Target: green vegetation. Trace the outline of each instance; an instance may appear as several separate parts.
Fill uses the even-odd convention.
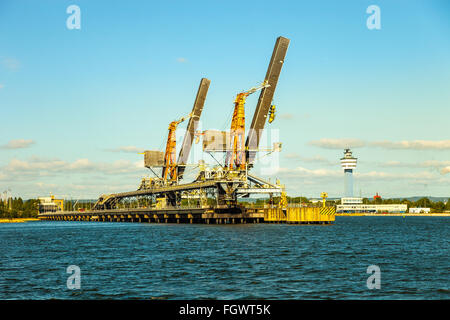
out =
[[[94,205],[96,201],[94,200],[82,200],[78,201],[74,200],[64,200],[64,211],[72,211],[82,209],[88,210],[92,208]]]
[[[39,205],[39,200],[35,199],[31,199],[24,201],[20,198],[10,198],[7,204],[0,200],[0,219],[25,218],[37,218]],[[431,212],[450,212],[450,198],[446,202],[438,201],[434,202],[425,197],[415,201],[411,201],[407,199],[384,199],[378,198],[374,200],[373,199],[363,198],[363,204],[407,204],[408,208],[412,207],[431,208]],[[64,201],[64,211],[83,210],[89,210],[95,204],[95,200],[83,200],[81,201],[69,200]],[[152,201],[147,199],[138,199],[138,200],[119,202],[118,208],[136,207],[146,207],[152,205]],[[287,196],[287,200],[289,204],[306,204],[316,206],[322,206],[322,200],[313,204],[311,201],[304,197],[291,197]],[[269,203],[269,198],[264,199],[256,199],[253,201],[247,201],[242,199],[238,202],[242,205],[253,205],[262,206]],[[327,200],[325,205],[331,206],[340,204],[340,199],[336,200]],[[215,205],[216,200],[212,198],[207,198],[207,204],[211,206]],[[182,199],[181,206],[188,206],[188,199]],[[273,197],[273,205],[278,204],[280,197]],[[190,200],[189,203],[190,206],[196,205],[198,201]]]
[[[411,201],[407,199],[383,199],[379,198],[374,200],[371,200],[367,198],[363,198],[363,203],[366,204],[407,204],[408,209],[412,207],[414,208],[418,207],[423,208],[431,208],[431,212],[439,212],[450,211],[450,197],[446,203],[440,201],[434,202],[424,196],[416,201]]]
[[[427,208],[431,208],[431,212],[441,212],[450,211],[450,199],[445,202],[440,201],[434,202],[429,199],[425,197],[419,199],[416,201],[411,201],[407,199],[384,199],[380,198],[374,199],[363,198],[363,204],[407,204],[408,208],[413,207]],[[304,197],[291,197],[287,196],[288,204],[307,204],[310,206],[322,206],[322,201],[317,202],[313,204],[311,201]],[[259,205],[268,204],[270,200],[266,199],[256,199],[256,202],[247,202],[245,200],[239,203],[251,205],[254,204]],[[327,206],[332,206],[341,204],[340,198],[336,200],[327,200],[326,203]],[[279,197],[273,197],[273,203],[277,205],[279,201]]]
[[[0,218],[4,219],[21,218],[37,218],[38,212],[39,200],[35,199],[32,199],[24,201],[20,198],[10,198],[7,204],[6,202],[0,201]]]

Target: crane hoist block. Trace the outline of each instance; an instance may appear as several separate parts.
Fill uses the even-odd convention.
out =
[[[269,110],[269,117],[268,122],[271,123],[272,123],[275,118],[276,113],[276,109],[275,105],[272,105]]]

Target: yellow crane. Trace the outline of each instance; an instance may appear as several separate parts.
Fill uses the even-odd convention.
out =
[[[189,115],[181,118],[179,120],[173,121],[169,124],[168,130],[169,130],[166,146],[164,158],[164,165],[162,173],[162,179],[167,180],[169,175],[170,180],[175,181],[177,180],[177,171],[176,148],[176,130],[178,125],[184,121],[192,116],[192,112]]]
[[[252,88],[247,91],[242,92],[237,95],[234,103],[235,105],[231,125],[230,137],[231,141],[231,151],[228,152],[225,165],[230,170],[236,169],[245,170],[246,163],[245,158],[245,143],[244,139],[245,131],[245,106],[246,98],[251,94],[269,86],[268,82],[264,81],[261,85]]]

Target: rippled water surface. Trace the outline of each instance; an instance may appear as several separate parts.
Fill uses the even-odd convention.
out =
[[[188,225],[86,222],[35,222],[12,224],[0,224],[0,299],[193,299],[422,299],[449,299],[450,266],[449,261],[449,217],[338,217],[334,226],[264,224],[240,225]],[[69,290],[66,285],[67,278],[66,267],[77,264],[81,270],[81,290]],[[365,272],[370,264],[381,267],[381,290],[369,290],[365,284],[369,275]]]

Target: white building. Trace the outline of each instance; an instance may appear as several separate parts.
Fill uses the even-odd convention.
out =
[[[39,213],[48,212],[64,211],[64,200],[60,199],[54,199],[56,198],[52,195],[49,197],[39,197]]]
[[[345,197],[347,198],[341,198],[341,205],[348,205],[361,204],[363,203],[363,199],[361,198],[349,197]]]
[[[379,204],[381,205],[373,204],[362,204],[362,198],[341,198],[341,204],[336,206],[336,213],[405,213],[407,210],[407,204]]]
[[[431,208],[409,208],[409,213],[430,213]]]

